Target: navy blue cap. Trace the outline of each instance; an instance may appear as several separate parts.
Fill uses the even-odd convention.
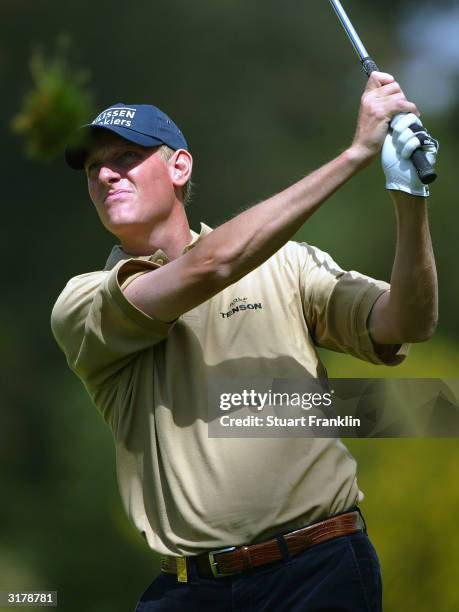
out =
[[[68,165],[74,169],[83,169],[88,150],[88,142],[95,131],[108,130],[131,142],[141,146],[150,147],[159,146],[164,144],[175,150],[182,148],[187,149],[188,145],[181,131],[169,117],[154,105],[126,105],[122,103],[118,103],[101,112],[90,124],[85,125],[80,128],[84,133],[79,134],[86,139],[86,143],[79,146],[68,146],[65,151],[65,158]]]

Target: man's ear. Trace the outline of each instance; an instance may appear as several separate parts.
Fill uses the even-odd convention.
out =
[[[192,172],[193,159],[190,153],[184,149],[177,149],[169,160],[169,170],[172,182],[176,187],[182,187],[190,180]]]

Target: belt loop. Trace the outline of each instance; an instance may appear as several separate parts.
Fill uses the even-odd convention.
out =
[[[279,549],[282,555],[284,561],[290,561],[291,557],[288,549],[287,544],[283,536],[284,535],[275,535],[278,545]]]
[[[191,584],[199,585],[200,583],[200,579],[197,568],[196,560],[194,556],[189,556],[191,557],[186,557],[187,561],[187,565],[189,574],[189,578],[188,582]]]
[[[252,561],[250,556],[249,547],[247,546],[242,546],[240,549],[241,554],[243,561],[245,569],[246,570],[250,572],[253,570]]]
[[[368,534],[367,529],[367,527],[366,522],[361,510],[361,509],[357,506],[355,507],[359,514],[361,518],[363,525],[365,535],[366,534]]]

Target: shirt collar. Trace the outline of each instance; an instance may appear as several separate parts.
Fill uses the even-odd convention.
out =
[[[160,249],[156,250],[152,255],[143,255],[139,256],[130,254],[124,251],[120,245],[115,245],[112,250],[105,265],[104,270],[108,271],[115,267],[117,263],[123,260],[136,259],[150,261],[159,265],[160,266],[169,262],[169,260],[165,253]],[[210,233],[213,230],[205,224],[201,222],[200,225],[200,234],[197,233],[192,230],[190,230],[192,237],[189,243],[183,248],[182,255],[194,247],[197,242]]]

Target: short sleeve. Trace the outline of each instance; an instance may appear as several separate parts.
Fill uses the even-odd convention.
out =
[[[377,299],[390,288],[390,284],[353,271],[345,271],[326,253],[310,245],[302,244],[302,264],[300,284],[304,311],[308,327],[315,343],[319,346],[340,352],[344,352],[371,363],[389,365],[398,365],[403,361],[408,351],[408,345],[393,345],[375,346],[369,333],[368,324],[369,315]]]
[[[140,260],[120,261],[112,270],[90,273],[71,279],[55,303],[51,317],[51,327],[57,342],[65,354],[70,368],[81,378],[92,398],[140,352],[162,341],[167,335],[174,323],[166,323],[153,319],[135,307],[123,294],[122,287],[138,275],[157,268],[152,262]]]

